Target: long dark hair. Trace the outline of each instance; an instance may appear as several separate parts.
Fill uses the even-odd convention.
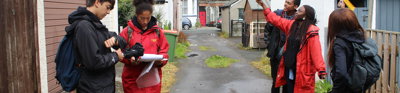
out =
[[[136,10],[135,11],[136,15],[138,15],[144,12],[145,11],[150,11],[150,13],[153,13],[153,7],[152,5],[154,4],[154,0],[133,0],[133,3],[131,3],[135,6]]]
[[[306,34],[309,27],[316,24],[315,11],[312,7],[308,5],[304,5],[303,7],[305,8],[305,19],[301,18],[296,18],[290,29],[289,36],[288,40],[287,41],[286,51],[284,55],[285,61],[284,59],[285,65],[286,67],[291,68],[295,68],[296,56],[302,43],[304,43],[306,38]]]
[[[290,36],[294,36],[296,39],[296,40],[300,41],[304,41],[306,33],[308,29],[311,25],[316,25],[316,21],[317,21],[315,17],[315,11],[312,7],[308,5],[304,5],[303,7],[305,8],[305,19],[300,18],[296,19],[295,20],[295,21],[291,27],[290,32]]]
[[[329,43],[329,50],[328,54],[329,58],[329,64],[332,68],[334,60],[333,49],[333,42],[336,36],[341,33],[346,33],[356,31],[360,31],[364,36],[364,30],[359,23],[356,16],[354,12],[349,9],[345,8],[339,8],[341,9],[337,9],[331,13],[329,17],[328,28],[328,38],[327,42]]]

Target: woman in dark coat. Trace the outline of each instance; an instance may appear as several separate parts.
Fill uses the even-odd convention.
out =
[[[343,9],[338,9],[334,11],[330,14],[328,27],[329,33],[328,31],[329,53],[329,63],[331,68],[332,66],[331,76],[333,80],[333,84],[332,93],[360,93],[363,91],[354,91],[349,88],[349,83],[351,79],[349,72],[348,74],[348,69],[349,69],[353,61],[353,48],[352,43],[358,43],[360,44],[365,42],[364,30],[358,22],[357,18],[353,11],[350,10],[346,8],[341,8]]]

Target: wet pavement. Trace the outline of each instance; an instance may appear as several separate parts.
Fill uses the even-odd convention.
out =
[[[227,39],[219,37],[217,33],[220,32],[215,28],[200,28],[200,29],[184,31],[184,33],[188,36],[188,40],[192,43],[189,49],[192,50],[186,54],[191,57],[183,59],[178,59],[179,64],[178,66],[180,70],[177,73],[177,81],[171,89],[170,93],[270,93],[269,89],[271,86],[272,80],[261,72],[252,66],[251,66],[250,62],[254,61],[259,60],[263,52],[263,49],[259,50],[260,49],[244,50],[238,48],[241,42],[241,38],[229,38]],[[204,60],[213,55],[219,55],[228,57],[240,60],[240,61],[233,64],[229,67],[225,68],[208,68],[204,62]],[[217,50],[215,51],[203,51],[199,50],[198,46],[204,46],[214,48]]]

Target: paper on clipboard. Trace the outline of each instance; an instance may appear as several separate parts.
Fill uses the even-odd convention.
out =
[[[144,54],[143,57],[142,55],[138,61],[143,62],[149,62],[156,61],[160,61],[164,59],[163,55],[149,54]]]
[[[136,81],[139,88],[143,88],[152,86],[156,85],[160,83],[160,79],[158,71],[158,68],[157,67],[153,67],[153,65],[155,61],[152,62],[147,65],[146,66],[143,70],[139,77],[138,77]]]
[[[136,81],[139,88],[149,87],[152,86],[156,85],[160,83],[160,79],[157,67],[153,67],[155,61],[161,61],[168,60],[163,58],[163,55],[149,54],[144,54],[139,60],[139,61],[144,62],[149,62],[143,70],[139,76]]]

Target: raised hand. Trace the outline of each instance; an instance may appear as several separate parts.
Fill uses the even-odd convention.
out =
[[[263,4],[265,3],[261,1],[263,0],[256,0],[257,3],[261,6],[265,5]]]
[[[269,6],[268,8],[262,0],[256,0],[256,1],[259,5],[263,7],[263,9],[265,9],[269,8]],[[265,1],[268,2],[268,0]]]

